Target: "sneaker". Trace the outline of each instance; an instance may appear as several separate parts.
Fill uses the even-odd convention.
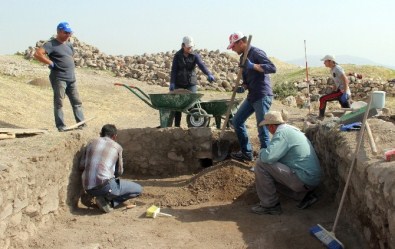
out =
[[[260,205],[260,204],[251,208],[251,211],[254,213],[261,215],[263,214],[278,215],[282,214],[282,209],[280,203],[277,203],[275,206],[271,207],[264,207]]]
[[[62,126],[57,128],[59,132],[65,132],[65,130],[66,126]]]
[[[297,206],[300,209],[306,209],[318,201],[318,196],[311,191],[306,194],[306,195],[303,199]]]
[[[239,151],[237,152],[233,152],[230,154],[233,159],[240,161],[253,161],[253,157],[252,155],[248,155],[242,152],[243,151]]]
[[[101,196],[97,196],[95,200],[96,204],[99,208],[101,210],[106,213],[108,213],[112,211],[113,210],[111,206],[110,205],[110,204],[105,198]]]

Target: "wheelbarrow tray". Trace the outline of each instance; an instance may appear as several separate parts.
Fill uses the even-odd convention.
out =
[[[230,103],[230,99],[223,99],[221,100],[217,100],[201,101],[200,104],[203,109],[209,114],[211,114],[214,116],[222,116],[226,114],[228,107]],[[240,103],[244,99],[240,98],[239,99],[235,99],[233,104],[232,109],[239,105]]]
[[[149,94],[152,106],[156,109],[164,109],[176,111],[186,111],[194,106],[200,99],[203,95],[204,94],[192,93],[187,93],[183,94]]]

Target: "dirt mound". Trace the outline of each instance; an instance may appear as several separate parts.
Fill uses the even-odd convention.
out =
[[[254,192],[254,175],[247,165],[237,162],[231,160],[227,160],[218,165],[207,168],[191,178],[186,180],[179,184],[171,183],[171,187],[166,181],[156,180],[154,184],[162,186],[160,194],[151,191],[152,186],[148,186],[147,181],[143,183],[145,190],[142,197],[145,201],[168,207],[189,206],[209,202],[220,202],[243,201],[251,203],[251,198],[256,200],[256,195],[245,194]]]
[[[38,78],[31,80],[29,83],[29,84],[40,87],[44,88],[48,87],[52,87],[51,86],[50,82],[48,78]]]

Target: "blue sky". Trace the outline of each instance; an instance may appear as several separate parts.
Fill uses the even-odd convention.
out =
[[[395,21],[394,17],[395,0],[334,0],[330,1],[314,0],[279,0],[275,1],[259,0],[238,1],[230,0],[203,0],[197,1],[161,0],[147,0],[143,1],[127,0],[110,1],[106,0],[70,0],[66,1],[30,0],[0,0],[0,54],[13,54],[35,44],[39,40],[48,39],[56,30],[56,25],[62,21],[68,21],[74,30],[74,35],[82,41],[98,48],[107,54],[116,55],[136,55],[147,53],[164,52],[179,49],[183,36],[190,35],[195,39],[196,48],[225,51],[230,33],[240,31],[247,35],[252,35],[252,44],[262,49],[269,55],[285,61],[304,57],[304,39],[307,43],[307,53],[313,55],[323,55],[327,54],[356,56],[366,58],[378,63],[395,66]]]

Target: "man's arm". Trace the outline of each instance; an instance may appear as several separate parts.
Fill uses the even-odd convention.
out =
[[[208,76],[209,75],[212,73],[209,71],[199,55],[197,54],[195,54],[196,58],[196,62],[199,68],[204,74]]]
[[[256,54],[255,54],[254,58],[256,62],[254,64],[254,70],[260,72],[262,72],[266,74],[276,73],[276,67],[267,56],[265,52],[261,50],[257,50]]]
[[[263,148],[261,149],[259,154],[259,158],[262,162],[271,164],[278,161],[287,153],[288,149],[288,144],[286,140],[281,134],[277,133],[278,134],[275,133],[271,140],[269,145],[267,148]]]
[[[341,76],[341,78],[344,83],[344,92],[349,92],[349,80],[347,76],[346,76],[344,72]]]
[[[45,64],[47,64],[51,66],[53,65],[53,63],[47,56],[47,54],[45,50],[43,49],[45,48],[39,47],[41,48],[37,48],[34,54],[34,57],[41,62]]]
[[[80,171],[84,171],[85,169],[85,160],[86,154],[85,156],[86,152],[86,148],[83,148],[82,150],[81,157],[80,161],[79,166]]]
[[[118,154],[118,159],[116,165],[116,170],[117,170],[116,174],[113,174],[117,177],[118,177],[123,174],[124,169],[123,164],[123,156],[122,154],[123,150],[122,147]]]

